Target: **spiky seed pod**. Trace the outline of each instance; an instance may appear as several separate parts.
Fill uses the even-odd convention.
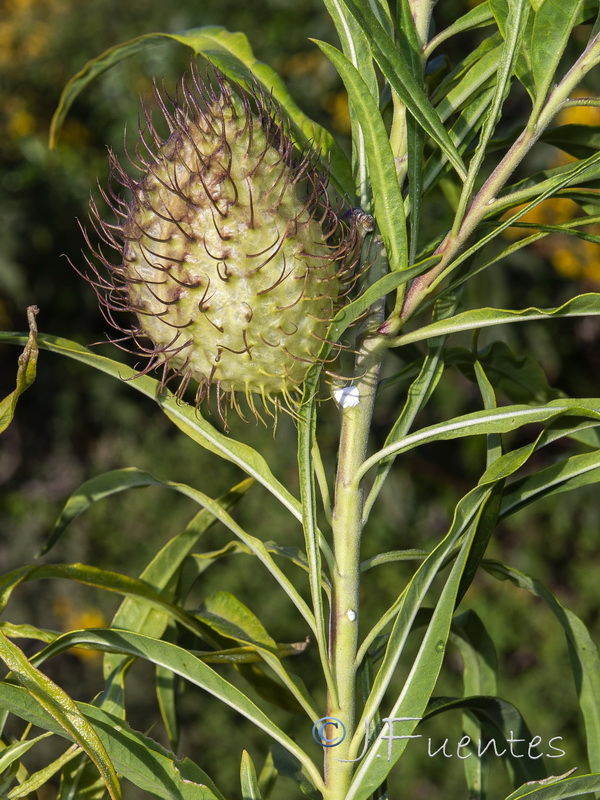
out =
[[[93,270],[92,281],[107,320],[149,358],[146,371],[163,366],[163,385],[170,374],[181,376],[180,392],[193,380],[198,383],[197,403],[215,386],[219,412],[222,416],[228,400],[241,414],[235,393],[244,394],[251,409],[258,415],[253,395],[261,397],[264,407],[286,405],[291,408],[310,367],[318,360],[326,331],[340,298],[348,268],[346,256],[355,247],[351,228],[341,222],[328,200],[326,176],[317,167],[317,156],[310,148],[298,154],[280,109],[257,90],[233,89],[220,74],[216,73],[217,89],[202,81],[193,67],[191,83],[183,79],[173,101],[166,100],[155,85],[155,97],[170,131],[167,140],[160,139],[147,110],[132,164],[143,173],[139,180],[132,179],[110,152],[111,177],[108,194],[101,192],[115,213],[115,223],[104,221],[92,200],[92,223],[103,241],[119,253],[118,264],[106,259],[100,247],[93,251],[104,271],[86,259]],[[133,312],[137,323],[125,329],[115,320],[115,312]],[[114,180],[130,192],[131,200],[121,199],[114,187]]]

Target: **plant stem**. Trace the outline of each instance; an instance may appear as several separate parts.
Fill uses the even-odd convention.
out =
[[[407,293],[401,315],[401,319],[388,326],[387,333],[396,332],[400,325],[413,314],[432,287],[437,278],[445,273],[452,260],[481,221],[485,217],[500,191],[531,148],[535,144],[554,117],[568,100],[569,95],[581,81],[584,76],[600,61],[600,34],[596,34],[582,55],[560,82],[549,94],[544,105],[534,109],[527,126],[495,168],[473,199],[458,231],[451,231],[435,252],[443,257],[432,270],[416,279]]]
[[[364,493],[356,476],[366,457],[374,403],[382,359],[385,352],[384,339],[376,332],[384,317],[384,302],[380,301],[372,309],[363,326],[362,340],[356,362],[352,386],[358,390],[358,404],[341,408],[341,431],[332,524],[335,561],[330,626],[330,658],[337,691],[337,702],[329,694],[327,714],[340,720],[346,728],[346,736],[340,744],[325,750],[326,800],[345,800],[355,765],[346,761],[356,722],[356,655],[358,647],[360,573],[360,544],[363,522]],[[371,269],[371,279],[375,280],[385,268],[385,260],[381,255]]]

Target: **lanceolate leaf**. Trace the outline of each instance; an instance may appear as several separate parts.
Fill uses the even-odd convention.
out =
[[[356,21],[339,0],[323,0],[328,12],[332,19],[341,43],[344,55],[355,68],[359,68],[369,94],[373,98],[378,98],[379,90],[371,49],[366,35]],[[355,109],[351,104],[349,110],[352,129],[352,164],[357,194],[361,208],[365,211],[371,211],[371,187],[367,162],[367,143],[361,121],[357,118]]]
[[[529,800],[564,800],[596,792],[600,789],[600,775],[596,774],[584,775],[577,777],[570,776],[570,770],[567,778],[563,775],[550,778],[531,784],[524,785],[508,796],[505,800],[521,800],[521,798]]]
[[[314,617],[307,604],[284,572],[278,567],[262,541],[255,537],[248,534],[236,523],[231,516],[218,502],[199,491],[187,485],[161,480],[145,473],[149,485],[164,486],[192,499],[209,512],[212,516],[220,521],[234,533],[259,559],[292,600],[310,627],[314,632],[315,626]],[[130,586],[133,594],[139,594],[140,590],[135,591],[132,587],[143,585],[140,581],[112,573],[112,582],[105,585],[109,588],[115,582],[124,587]],[[15,571],[14,576],[27,575],[33,572],[39,573],[45,570],[52,570],[53,565],[32,568],[28,567]],[[97,575],[97,580],[101,581],[101,577],[106,571],[78,565],[78,568],[85,569],[89,575]],[[7,582],[6,575],[3,580],[9,587],[13,586],[17,578],[13,578],[11,573],[11,579]],[[151,588],[145,588],[147,598],[155,594]],[[175,614],[179,613],[171,608],[170,613]],[[129,589],[124,588],[125,593],[129,593]],[[164,607],[169,609],[169,603]]]
[[[404,204],[398,180],[393,156],[385,126],[376,101],[370,93],[366,84],[357,69],[335,48],[324,42],[316,41],[320,48],[333,64],[343,80],[348,92],[348,96],[367,142],[366,150],[373,193],[373,198],[376,220],[384,242],[392,271],[402,269],[408,265]]]
[[[507,579],[519,587],[525,589],[543,600],[563,628],[567,640],[580,708],[585,722],[588,756],[591,769],[600,772],[600,658],[597,647],[590,635],[587,628],[578,616],[561,604],[555,596],[544,584],[519,570],[496,561],[484,560],[481,565],[493,576],[502,580]],[[570,797],[569,793],[547,797]]]
[[[295,135],[301,144],[311,142],[319,149],[324,162],[329,162],[332,175],[340,187],[349,197],[353,196],[353,184],[347,159],[340,147],[329,133],[307,117],[293,100],[280,76],[270,67],[255,58],[246,36],[241,33],[232,33],[219,26],[211,26],[175,33],[149,33],[111,48],[98,57],[87,63],[85,67],[69,81],[63,92],[52,122],[50,137],[50,147],[55,146],[68,111],[75,99],[88,84],[119,62],[149,47],[171,40],[191,48],[195,54],[204,56],[214,64],[228,77],[243,84],[256,81],[261,85],[267,96],[272,94],[292,123]]]
[[[106,649],[144,659],[168,669],[211,694],[252,722],[256,726],[263,730],[299,760],[318,788],[322,788],[322,779],[315,765],[301,748],[272,722],[273,721],[239,690],[191,653],[173,644],[126,631],[93,629],[65,634],[35,656],[35,662],[39,663],[77,644],[88,644],[101,649]]]
[[[353,0],[342,0],[355,17],[369,38],[374,55],[385,77],[415,119],[446,153],[449,159],[460,176],[464,178],[466,174],[461,158],[449,137],[436,112],[423,90],[413,75],[408,62],[389,36],[377,18],[365,3],[360,4]]]
[[[259,788],[256,772],[252,759],[246,750],[243,750],[240,768],[240,781],[242,793],[242,800],[262,800],[262,795]]]
[[[207,510],[201,510],[193,518],[182,533],[174,537],[164,545],[140,575],[140,579],[150,584],[158,591],[164,590],[177,572],[204,532],[217,520]],[[168,615],[161,613],[134,597],[126,597],[113,617],[112,627],[123,628],[158,638],[162,636],[168,622]],[[226,510],[230,510],[245,493],[251,484],[252,480],[246,480],[216,501]],[[104,674],[106,678],[124,663],[125,659],[116,655],[106,654],[104,661]]]
[[[155,400],[164,412],[184,433],[210,451],[235,464],[273,493],[297,519],[302,520],[301,504],[273,475],[263,457],[251,447],[222,433],[202,417],[194,407],[180,401],[169,391],[159,393],[159,381],[144,375],[138,375],[136,371],[124,364],[97,354],[77,343],[58,337],[47,335],[40,335],[37,342],[40,347],[84,363],[110,375],[143,394]],[[25,344],[28,339],[21,334],[0,332],[0,341],[16,344]],[[410,279],[410,274],[405,278]]]
[[[600,451],[596,450],[590,453],[575,455],[560,461],[538,471],[531,475],[516,481],[507,486],[503,496],[500,517],[505,517],[520,510],[527,505],[539,499],[555,494],[595,483],[600,482]]]
[[[48,713],[63,731],[85,751],[97,768],[112,800],[120,800],[121,794],[117,773],[102,743],[95,730],[81,713],[72,699],[58,686],[30,663],[23,652],[0,632],[0,658],[29,695]]]
[[[508,432],[531,422],[540,423],[556,419],[563,415],[571,415],[600,421],[600,398],[592,399],[568,399],[553,400],[542,406],[535,407],[523,405],[504,406],[490,411],[482,411],[462,416],[438,425],[434,425],[408,435],[396,443],[384,448],[366,460],[359,471],[358,479],[385,457],[407,450],[427,442],[458,438],[467,435]]]
[[[32,306],[28,311],[28,318],[30,330],[28,339],[23,352],[19,357],[15,390],[5,398],[0,401],[0,434],[6,429],[13,419],[18,398],[35,380],[38,355],[37,330],[35,319],[38,309]]]
[[[463,312],[449,319],[432,323],[395,339],[398,345],[419,341],[440,335],[445,335],[462,331],[480,329],[494,325],[550,318],[574,317],[600,314],[600,293],[589,293],[583,295],[579,295],[565,303],[560,307],[547,309],[531,308],[515,310],[484,308]]]
[[[529,43],[531,67],[537,95],[535,108],[540,109],[543,105],[549,89],[556,80],[555,74],[566,46],[570,37],[572,29],[578,23],[585,0],[571,0],[565,4],[557,0],[544,0],[536,11]]]
[[[188,758],[179,759],[148,737],[131,729],[124,720],[88,704],[78,703],[76,707],[88,725],[93,728],[118,772],[141,789],[163,800],[224,800],[212,782],[201,769]],[[68,732],[23,689],[4,683],[0,683],[0,707],[41,728],[75,741],[75,737]]]
[[[429,43],[425,49],[425,53],[427,57],[442,43],[456,34],[475,29],[486,25],[490,25],[494,23],[494,17],[490,7],[490,0],[486,0],[476,6],[434,37]]]

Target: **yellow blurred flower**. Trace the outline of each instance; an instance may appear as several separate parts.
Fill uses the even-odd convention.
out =
[[[347,92],[343,91],[336,93],[329,93],[324,96],[322,102],[323,109],[331,115],[333,128],[340,133],[349,134],[351,130],[351,125]]]
[[[95,607],[86,607],[82,609],[74,608],[70,597],[66,595],[58,595],[53,602],[53,610],[56,616],[61,619],[63,631],[81,630],[89,628],[98,628],[107,627],[108,623],[103,613]],[[67,651],[84,661],[91,661],[98,660],[103,655],[98,651],[89,650],[75,647]]]
[[[557,125],[575,124],[582,125],[600,125],[600,107],[596,106],[582,105],[580,106],[570,106],[562,110],[557,117]],[[572,95],[571,99],[591,99],[596,97],[588,91],[580,88]]]
[[[520,218],[518,222],[545,225],[557,225],[568,221],[577,215],[578,207],[574,202],[566,198],[556,197],[543,201]],[[510,227],[504,231],[504,236],[512,242],[527,237],[534,232],[530,229],[515,227]],[[523,204],[512,209],[504,215],[502,219],[507,219],[527,204]]]

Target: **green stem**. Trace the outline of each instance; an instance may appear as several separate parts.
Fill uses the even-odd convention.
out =
[[[340,744],[325,749],[325,766],[326,800],[344,800],[351,781],[355,765],[347,760],[356,720],[356,693],[360,579],[360,545],[363,523],[364,494],[357,475],[366,457],[368,441],[381,363],[386,350],[383,338],[376,332],[384,317],[384,302],[380,301],[372,309],[363,327],[362,340],[357,359],[352,385],[358,392],[358,402],[352,406],[341,403],[341,432],[332,523],[335,566],[332,577],[333,584],[330,629],[330,656],[337,697],[329,692],[327,714],[341,721],[346,729],[346,736]],[[379,261],[371,267],[371,280],[375,280],[384,269],[384,258],[380,256]]]
[[[407,293],[400,319],[394,320],[395,324],[388,325],[388,333],[397,332],[402,322],[407,320],[414,313],[439,277],[445,273],[455,256],[478,225],[488,213],[497,196],[517,167],[568,99],[569,95],[581,81],[584,76],[600,61],[600,34],[597,34],[575,64],[551,92],[543,106],[538,111],[534,110],[527,126],[494,170],[473,199],[458,231],[451,231],[435,252],[443,257],[435,268],[415,280]]]

